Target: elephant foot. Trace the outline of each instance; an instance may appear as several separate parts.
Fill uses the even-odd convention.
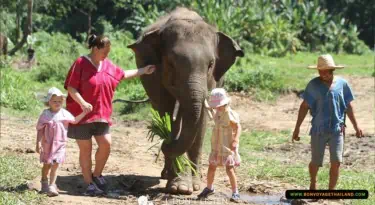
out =
[[[169,180],[166,186],[167,191],[172,194],[178,194],[187,195],[191,195],[193,192],[193,188],[191,185],[191,180],[188,179],[188,177],[176,177],[174,178]]]
[[[200,189],[201,180],[200,179],[198,176],[194,176],[192,177],[193,191],[199,191]]]

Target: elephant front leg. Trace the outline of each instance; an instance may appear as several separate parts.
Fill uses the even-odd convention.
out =
[[[174,169],[173,170],[172,160],[166,159],[166,165],[164,169],[166,170],[165,174],[167,177],[168,181],[166,186],[167,192],[174,194],[178,194],[189,195],[193,193],[191,171],[189,167],[185,167],[185,172],[178,175],[176,173]]]
[[[195,172],[192,171],[191,173],[192,177],[192,181],[193,191],[197,191],[200,190],[201,181],[201,177],[200,162],[200,156],[193,156],[196,155],[195,153],[191,154],[190,153],[196,151],[189,151],[189,159],[194,163],[193,167],[195,170]]]
[[[198,134],[192,147],[189,149],[188,154],[190,160],[194,163],[193,166],[196,171],[197,172],[192,172],[192,182],[193,190],[196,191],[200,190],[201,182],[201,169],[200,171],[201,163],[201,156],[203,141],[205,134],[205,130],[206,120],[204,117],[204,120],[198,132]]]
[[[161,173],[161,179],[165,179],[168,180],[169,178],[169,173],[173,171],[172,168],[172,160],[166,157],[165,158],[165,162],[164,167]]]

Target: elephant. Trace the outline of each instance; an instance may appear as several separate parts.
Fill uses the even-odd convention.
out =
[[[150,100],[152,106],[162,117],[167,113],[174,118],[171,130],[173,141],[169,144],[163,144],[162,149],[165,159],[164,167],[161,173],[161,178],[167,180],[166,191],[173,194],[182,194],[189,195],[196,191],[200,190],[201,175],[199,174],[201,162],[202,143],[205,134],[208,112],[204,112],[207,104],[208,91],[218,86],[222,80],[224,75],[234,63],[237,57],[243,57],[244,53],[238,44],[227,35],[219,31],[213,26],[205,22],[203,18],[195,12],[189,9],[181,7],[160,18],[144,29],[142,34],[133,44],[126,46],[135,52],[136,64],[138,68],[151,64],[156,65],[156,70],[152,75],[141,75],[141,82]],[[193,172],[180,176],[172,171],[172,160],[185,153],[193,163],[198,174]]]

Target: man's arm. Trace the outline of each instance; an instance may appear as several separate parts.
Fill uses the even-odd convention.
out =
[[[348,105],[347,109],[346,111],[349,118],[356,132],[356,136],[359,138],[364,136],[363,135],[362,131],[358,126],[354,113],[353,104],[352,106],[351,101]]]
[[[306,101],[304,100],[301,104],[298,112],[298,116],[297,120],[293,134],[292,138],[292,142],[294,142],[294,140],[298,141],[300,140],[299,135],[300,127],[302,123],[306,116],[309,109],[309,107]]]

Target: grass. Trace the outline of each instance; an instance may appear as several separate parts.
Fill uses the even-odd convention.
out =
[[[263,132],[254,131],[250,132],[246,132],[242,133],[241,138],[240,136],[241,143],[240,145],[241,149],[246,149],[244,148],[251,150],[260,151],[264,150],[264,148],[270,145],[275,145],[284,143],[290,140],[290,134],[285,133],[281,133]]]
[[[256,99],[260,101],[275,101],[279,95],[290,90],[300,90],[304,89],[308,82],[318,74],[316,70],[308,69],[305,67],[316,64],[317,58],[320,55],[316,53],[299,53],[294,55],[289,55],[285,57],[281,58],[249,54],[244,58],[239,58],[234,66],[230,69],[226,75],[225,86],[229,91],[243,91],[247,92]],[[336,64],[343,64],[347,67],[345,69],[335,71],[335,75],[341,75],[345,76],[349,75],[356,76],[363,76],[370,77],[374,75],[374,54],[360,55],[349,55],[347,54],[333,55]]]
[[[39,173],[39,167],[34,160],[30,160],[30,157],[18,156],[14,155],[2,154],[0,157],[0,204],[4,205],[23,204],[40,204],[45,198],[44,196],[39,194],[35,191],[29,191],[27,187],[27,181],[35,178]]]
[[[254,55],[248,58],[253,59],[254,64],[259,64],[267,67],[274,68],[279,70],[283,70],[289,75],[293,76],[297,74],[315,74],[310,70],[305,68],[309,65],[313,65],[317,63],[317,59],[320,54],[316,53],[309,53],[299,52],[299,53],[281,58],[270,57],[266,56]],[[336,72],[339,75],[344,75],[367,76],[371,76],[374,71],[374,53],[370,54],[362,55],[338,54],[340,55],[331,54],[333,57],[336,64],[342,64],[346,66],[345,68]]]
[[[273,145],[282,144],[287,142],[290,141],[291,135],[292,134],[290,130],[286,130],[279,133],[277,133],[269,131],[259,131],[253,130],[255,131],[247,132],[242,132],[240,138],[240,152],[247,151],[245,150],[251,151],[255,150],[256,151],[263,151],[266,146]],[[212,129],[213,128],[209,127],[208,128],[205,135],[203,146],[203,150],[206,152],[210,152],[211,147],[210,149],[211,144],[210,143],[212,133]],[[304,140],[304,138],[301,139]]]

